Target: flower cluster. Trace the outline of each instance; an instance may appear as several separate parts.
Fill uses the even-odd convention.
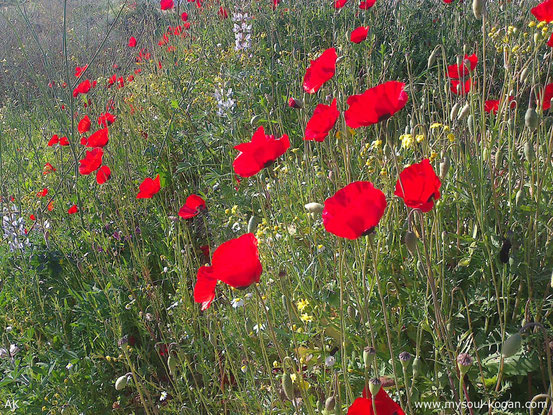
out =
[[[25,222],[22,216],[20,216],[16,207],[15,206],[10,209],[4,206],[3,213],[2,222],[3,238],[7,243],[11,252],[18,250],[23,250],[27,247],[32,246],[27,236],[27,231],[25,227]]]
[[[251,48],[251,43],[252,25],[248,22],[252,19],[247,13],[243,13],[237,12],[232,15],[232,20],[234,23],[233,30],[235,37],[235,50],[237,51],[246,50]]]

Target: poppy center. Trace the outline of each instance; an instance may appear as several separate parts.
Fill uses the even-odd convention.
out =
[[[364,232],[363,231],[362,236],[366,236],[372,234],[375,229],[374,225],[373,227],[372,227],[368,229]]]

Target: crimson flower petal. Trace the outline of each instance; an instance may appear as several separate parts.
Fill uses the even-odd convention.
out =
[[[233,162],[233,167],[236,174],[243,177],[250,177],[256,174],[286,152],[290,146],[289,137],[285,134],[277,140],[274,135],[266,135],[262,126],[257,129],[252,138],[251,142],[247,143],[243,143],[233,147],[240,152]]]
[[[401,407],[391,398],[389,396],[383,388],[381,388],[374,398],[374,401],[376,409],[376,414],[381,415],[405,415],[405,414]],[[372,399],[370,392],[367,395],[364,390],[363,395],[369,397],[357,398],[348,410],[347,415],[374,415]]]
[[[547,0],[537,5],[531,9],[531,12],[537,20],[542,21],[549,22],[553,21],[553,0]]]
[[[79,161],[80,165],[79,167],[79,171],[81,175],[88,175],[97,170],[101,166],[102,162],[103,152],[102,148],[95,148],[90,151],[86,151],[86,155],[85,158]]]
[[[429,159],[425,159],[421,162],[410,166],[404,169],[400,174],[398,181],[396,182],[395,195],[401,197],[407,206],[415,209],[419,209],[423,212],[428,212],[434,207],[434,201],[440,199],[440,192],[441,182],[430,163]]]
[[[159,192],[160,188],[160,178],[159,173],[155,179],[147,178],[143,181],[139,187],[139,192],[136,198],[139,199],[147,199],[152,198],[155,194]]]
[[[133,36],[132,35],[129,39],[128,44],[129,47],[133,48],[137,46],[137,41],[135,37]]]
[[[340,113],[337,109],[337,101],[335,98],[330,105],[318,104],[310,120],[308,121],[305,132],[304,140],[314,140],[320,142],[324,141],[330,131],[334,126],[338,119]]]
[[[350,38],[351,42],[358,44],[362,42],[367,38],[369,29],[369,26],[360,26],[351,32]]]
[[[364,0],[360,2],[359,7],[361,9],[366,10],[374,6],[376,0]]]
[[[310,94],[316,93],[321,87],[325,83],[333,77],[335,73],[337,56],[335,48],[331,48],[326,50],[316,59],[312,61],[305,74],[303,83],[303,87],[306,92]]]
[[[378,224],[385,211],[387,204],[385,195],[370,182],[358,181],[350,184],[339,190],[331,197],[326,200],[322,215],[324,228],[329,232],[337,236],[349,239],[356,239],[371,232]]]
[[[161,10],[168,10],[173,8],[174,6],[174,1],[172,0],[161,0],[160,2],[160,6]]]
[[[189,219],[196,216],[204,209],[206,209],[206,204],[204,200],[200,197],[194,194],[187,197],[185,204],[181,208],[178,213],[179,216],[185,219]]]
[[[106,128],[99,130],[92,134],[88,139],[86,145],[88,147],[103,147],[107,144],[109,140],[108,135],[108,130],[109,129]]]
[[[103,184],[109,180],[110,180],[111,176],[111,171],[109,167],[104,165],[99,168],[96,174],[96,180],[99,185]]]
[[[334,4],[334,8],[336,9],[340,9],[345,6],[348,1],[349,0],[335,0]]]
[[[387,119],[403,108],[406,104],[408,100],[408,95],[404,90],[405,84],[398,81],[390,81],[372,88],[366,90],[363,94],[350,96],[347,101],[349,108],[344,112],[346,123],[350,128],[357,128],[374,124]]]
[[[456,79],[467,78],[470,73],[476,68],[478,62],[478,58],[476,54],[469,55],[465,55],[460,67],[456,64],[448,66],[448,76],[452,79]]]
[[[197,280],[194,289],[194,298],[195,302],[201,303],[201,310],[203,311],[210,307],[211,303],[215,297],[215,288],[217,283],[217,279],[213,275],[212,267],[208,266],[202,266],[198,271],[197,276]]]
[[[72,215],[73,214],[77,213],[78,212],[78,208],[75,204],[68,209],[68,214]]]
[[[80,134],[84,134],[84,133],[88,132],[91,126],[91,122],[89,117],[87,116],[89,115],[86,115],[79,121],[78,126],[78,130]]]

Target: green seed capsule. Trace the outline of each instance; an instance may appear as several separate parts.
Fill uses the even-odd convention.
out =
[[[503,160],[503,147],[499,147],[495,155],[495,168],[498,169],[501,167]]]
[[[436,48],[431,54],[428,59],[427,68],[428,69],[429,69],[433,66],[436,61],[440,49]]]
[[[259,222],[256,216],[252,215],[249,220],[247,229],[248,233],[255,233],[255,231]]]
[[[177,372],[177,358],[172,355],[170,355],[167,360],[167,365],[169,369],[169,371],[171,375],[175,376]]]
[[[525,115],[525,126],[531,130],[535,130],[537,127],[539,122],[537,112],[532,108],[528,108]]]
[[[294,397],[294,389],[291,377],[286,371],[282,376],[282,387],[284,391],[286,397],[291,401]]]
[[[476,19],[481,19],[484,11],[484,0],[473,0],[472,7],[473,13]]]
[[[460,103],[456,103],[452,108],[450,114],[450,120],[453,121],[454,121],[457,115],[460,108]]]
[[[474,120],[474,116],[471,114],[470,114],[467,119],[467,121],[469,132],[471,135],[474,134],[474,124],[473,126]]]
[[[449,170],[450,166],[450,161],[448,157],[444,157],[443,161],[441,162],[439,167],[440,169],[440,178],[443,180],[447,174]]]
[[[127,377],[127,375],[123,375],[116,380],[115,385],[115,389],[119,391],[125,388],[128,382]]]
[[[530,163],[534,160],[535,156],[534,149],[532,145],[527,141],[524,145],[523,150],[526,161],[527,161]]]
[[[488,160],[488,156],[489,152],[487,147],[486,146],[483,150],[482,155],[484,160]]]
[[[520,81],[521,83],[525,83],[528,77],[529,71],[529,67],[526,67],[521,73],[520,77]]]
[[[413,361],[412,368],[414,377],[418,377],[419,376],[421,372],[423,367],[423,363],[421,358],[417,356]]]
[[[417,238],[414,232],[408,231],[405,235],[404,241],[407,248],[410,253],[414,256],[416,253]]]
[[[462,120],[464,118],[468,115],[470,111],[470,107],[469,103],[466,103],[463,107],[459,113],[458,118],[458,120]]]
[[[520,206],[523,196],[523,190],[521,189],[520,188],[516,194],[515,199],[515,205],[516,207]]]
[[[501,353],[504,358],[507,358],[517,353],[521,347],[522,343],[522,336],[517,332],[506,339],[502,346]]]
[[[331,396],[327,398],[325,402],[325,409],[330,412],[331,412],[334,410],[335,406],[335,397],[333,396]]]

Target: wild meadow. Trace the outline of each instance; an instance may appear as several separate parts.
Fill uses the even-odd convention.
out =
[[[0,356],[0,414],[347,414],[351,415],[486,414],[553,414],[553,115],[550,111],[553,94],[553,1],[415,0],[0,0]]]

